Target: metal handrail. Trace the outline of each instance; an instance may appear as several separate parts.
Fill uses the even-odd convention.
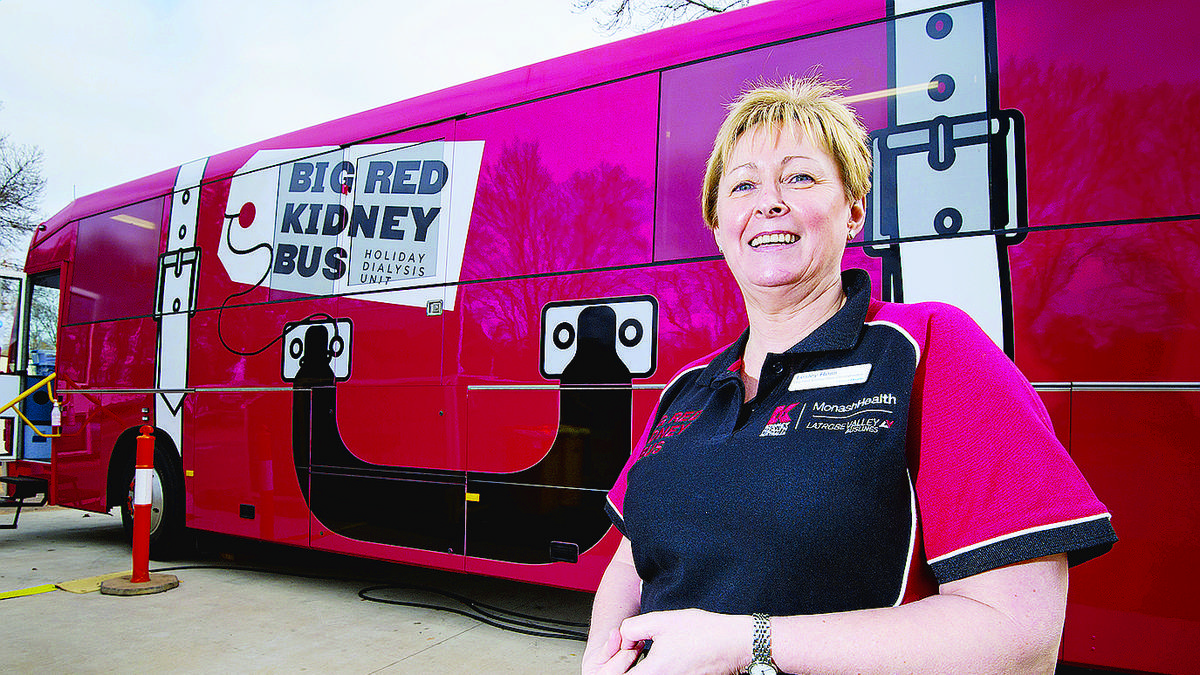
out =
[[[62,436],[58,433],[46,434],[39,430],[36,425],[32,422],[22,413],[20,409],[14,407],[18,403],[26,398],[45,385],[51,401],[55,401],[51,382],[55,379],[57,373],[52,373],[12,400],[2,407],[0,407],[0,414],[1,414],[12,408],[15,413],[31,428],[33,432],[44,438],[57,438]]]

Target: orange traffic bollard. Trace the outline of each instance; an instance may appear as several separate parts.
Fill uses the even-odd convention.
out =
[[[149,574],[149,542],[151,529],[155,439],[151,425],[143,425],[137,438],[132,504],[133,522],[132,554],[133,566],[131,575],[107,580],[101,583],[101,592],[110,595],[139,595],[162,592],[178,586],[178,579],[172,574]]]
[[[149,543],[151,519],[151,499],[152,495],[154,446],[153,428],[147,424],[140,428],[140,434],[137,438],[132,509],[133,513],[133,534],[132,545],[133,565],[130,583],[145,583],[149,581]]]

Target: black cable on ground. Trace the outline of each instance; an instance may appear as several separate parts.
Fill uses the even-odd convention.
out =
[[[535,637],[565,639],[586,642],[587,636],[585,631],[572,630],[572,628],[587,628],[589,624],[536,616],[493,606],[450,592],[428,587],[397,584],[382,584],[361,589],[357,594],[361,599],[372,602],[442,611],[460,615],[500,629]],[[155,569],[150,571],[157,573],[193,569],[213,569],[256,572],[326,581],[352,582],[356,579],[235,565],[183,565]],[[443,605],[378,597],[371,594],[377,591],[420,591],[421,592],[441,596],[455,601],[467,607],[470,611]]]
[[[484,624],[522,634],[537,637],[567,639],[586,642],[588,636],[584,632],[572,630],[567,627],[585,627],[589,624],[533,616],[490,606],[453,593],[436,589],[414,586],[389,584],[370,587],[360,590],[358,596],[365,600],[395,605],[432,609],[454,613],[474,619]],[[446,606],[402,600],[395,600],[373,596],[370,593],[385,590],[416,591],[439,595],[456,601],[470,608],[473,612]]]

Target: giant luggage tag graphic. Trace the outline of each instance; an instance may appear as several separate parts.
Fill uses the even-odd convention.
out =
[[[875,171],[864,237],[866,254],[882,258],[883,299],[900,302],[941,301],[956,305],[972,316],[998,345],[1013,354],[1012,306],[1007,247],[1022,241],[1027,223],[1023,118],[1016,110],[998,110],[994,67],[994,11],[988,2],[905,16],[889,23],[889,85],[904,92],[919,87],[919,92],[889,99],[889,126],[872,134]],[[928,2],[895,2],[896,14],[923,9]],[[973,236],[969,234],[1010,230],[995,236]]]
[[[602,539],[611,525],[604,511],[607,490],[616,479],[631,450],[632,378],[650,376],[656,369],[658,306],[655,297],[645,296],[551,302],[542,311],[541,373],[548,379],[559,379],[559,425],[554,441],[535,465],[512,473],[467,472],[372,464],[361,459],[345,444],[337,427],[337,383],[351,377],[352,324],[346,319],[318,316],[287,324],[283,332],[282,379],[293,384],[292,440],[298,482],[314,517],[329,530],[353,539],[522,563],[572,562]],[[464,483],[468,499],[464,507]]]

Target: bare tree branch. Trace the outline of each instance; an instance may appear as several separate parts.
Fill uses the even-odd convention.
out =
[[[612,33],[628,26],[640,31],[683,22],[748,5],[751,0],[574,0],[574,10],[578,13],[592,13],[596,16],[597,25],[606,32]]]
[[[36,146],[10,144],[7,135],[0,135],[0,243],[11,243],[24,237],[36,227],[38,201],[45,182],[41,170],[42,153]]]

